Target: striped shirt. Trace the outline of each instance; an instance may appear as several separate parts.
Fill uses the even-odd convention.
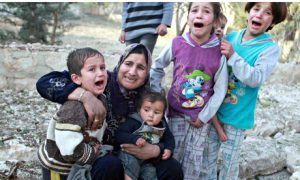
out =
[[[101,143],[105,128],[107,127],[105,120],[101,129],[99,129],[92,131],[86,129],[88,119],[84,107],[82,103],[77,101],[70,101],[65,102],[60,108],[58,112],[54,116],[49,123],[47,133],[47,138],[43,144],[39,148],[38,153],[38,157],[41,164],[44,168],[56,171],[63,175],[67,175],[69,172],[73,164],[77,164],[82,165],[89,164],[91,165],[96,160],[97,156],[93,147],[93,143],[99,142]]]
[[[122,25],[122,29],[125,33],[125,40],[131,40],[139,37],[145,34],[156,34],[155,31],[156,27],[164,23],[167,27],[171,27],[173,11],[173,3],[153,2],[128,2],[123,4]]]

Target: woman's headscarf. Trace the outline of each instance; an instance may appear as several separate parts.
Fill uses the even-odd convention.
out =
[[[116,116],[123,118],[127,117],[130,114],[137,111],[136,108],[136,103],[135,103],[141,93],[145,90],[149,80],[149,74],[152,62],[152,59],[151,54],[147,47],[142,44],[135,43],[126,47],[122,55],[121,56],[117,65],[114,69],[111,75],[111,78],[109,83],[111,94],[112,105],[113,113]],[[138,47],[146,48],[145,49],[147,53],[145,56],[146,56],[147,72],[148,73],[146,78],[144,84],[137,88],[138,89],[131,90],[127,90],[120,86],[117,79],[118,75],[118,72],[121,65],[128,56]]]

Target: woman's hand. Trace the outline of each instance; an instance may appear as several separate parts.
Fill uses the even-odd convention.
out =
[[[122,144],[121,147],[122,151],[124,151],[140,159],[146,160],[151,158],[155,158],[159,156],[160,154],[160,150],[159,146],[150,144],[146,142],[144,146],[143,147],[139,147],[133,144]]]
[[[88,114],[88,127],[90,127],[93,129],[91,130],[95,130],[101,125],[102,125],[104,120],[106,116],[106,109],[101,101],[91,93],[89,91],[85,91],[83,88],[79,87],[75,89],[68,97],[69,100],[77,100],[82,102]]]
[[[82,101],[86,111],[87,111],[88,115],[88,127],[91,127],[92,130],[95,130],[102,125],[106,116],[106,109],[103,104],[98,98],[88,91],[87,91],[82,98]]]

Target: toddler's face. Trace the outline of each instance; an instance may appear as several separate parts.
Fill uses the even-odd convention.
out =
[[[224,30],[226,25],[226,21],[225,20],[221,20],[217,23],[215,23],[214,27],[216,36],[220,39],[222,39],[222,38],[224,35]]]
[[[145,121],[148,125],[152,126],[157,125],[160,123],[162,118],[163,118],[164,114],[164,103],[160,101],[151,102],[147,100],[145,100],[142,105],[140,110],[139,113],[143,121]]]

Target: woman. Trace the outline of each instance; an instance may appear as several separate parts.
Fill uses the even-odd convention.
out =
[[[126,48],[113,72],[108,72],[108,83],[104,93],[106,95],[108,103],[108,109],[106,119],[111,122],[104,135],[104,144],[114,144],[114,137],[119,123],[126,119],[128,115],[136,111],[135,101],[138,97],[146,88],[147,83],[152,60],[151,55],[145,46],[141,44],[132,44]],[[82,101],[89,115],[90,124],[92,128],[98,127],[98,124],[105,118],[105,109],[103,105],[98,99],[94,98],[90,92],[86,92],[70,81],[68,71],[62,72],[52,72],[40,78],[36,85],[37,85],[37,89],[41,96],[51,101],[61,103],[65,102],[68,99],[78,100]],[[171,158],[161,162],[156,165],[158,179],[182,179],[183,176],[180,164],[175,159]],[[124,144],[120,147],[125,151],[141,159],[159,158],[162,152],[159,146],[148,144],[141,148],[131,144]],[[92,176],[102,179],[109,176],[109,179],[114,179],[105,172],[110,172],[108,167],[110,162],[108,158],[105,163],[98,163],[93,166],[92,172]],[[93,114],[97,114],[94,119]],[[110,158],[114,159],[116,157],[112,156]],[[112,168],[117,166],[113,165]],[[98,161],[101,161],[101,157]]]

